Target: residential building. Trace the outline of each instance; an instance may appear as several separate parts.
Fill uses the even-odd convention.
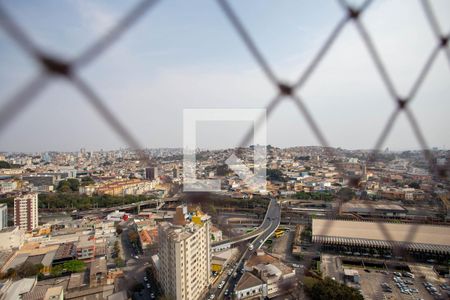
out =
[[[28,231],[32,231],[38,227],[38,193],[29,193],[18,197],[14,198],[14,225],[19,227],[21,229]]]
[[[158,168],[156,167],[148,167],[146,168],[145,169],[145,178],[149,180],[153,180],[157,178],[158,176]]]
[[[267,295],[267,289],[266,285],[262,281],[262,280],[257,277],[249,272],[245,272],[241,279],[239,281],[237,285],[235,290],[236,294],[236,299],[240,300],[241,299],[257,298],[261,298],[265,295]]]
[[[0,231],[8,226],[7,222],[8,217],[7,210],[7,204],[5,203],[1,203],[0,206]]]
[[[96,242],[94,237],[88,236],[80,236],[78,243],[76,244],[77,258],[77,259],[90,261],[94,259],[96,252]]]
[[[183,207],[178,206],[174,218],[173,223],[165,222],[160,223],[158,230],[159,241],[160,245],[158,278],[165,295],[172,299],[181,300],[193,300],[202,298],[210,283],[211,263],[210,232],[210,217],[199,212],[190,219]]]
[[[64,300],[64,291],[62,286],[57,286],[48,288],[45,294],[43,300]]]
[[[91,262],[89,270],[89,285],[92,289],[94,287],[106,285],[107,281],[107,267],[106,260],[105,258],[101,258],[95,260]]]
[[[244,267],[247,271],[252,272],[261,282],[261,292],[263,296],[267,296],[271,298],[285,293],[295,286],[295,271],[291,268],[283,263],[278,259],[271,255],[266,253],[262,250],[258,249],[255,254],[251,256],[245,264]],[[242,282],[241,291],[241,299],[252,295],[252,291],[256,292],[256,284],[247,284],[242,278],[238,283],[238,287]],[[256,281],[248,279],[253,283]]]

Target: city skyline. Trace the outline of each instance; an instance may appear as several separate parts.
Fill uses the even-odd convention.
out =
[[[5,151],[0,148],[0,153],[7,154],[24,154],[31,155],[29,154],[55,153],[79,153],[81,149],[67,150],[53,150],[31,151]],[[102,149],[104,148],[92,149],[81,148],[88,152],[106,152],[129,151],[135,151],[135,150],[128,148]],[[398,153],[406,151],[418,152],[422,152],[423,150],[418,148],[416,149],[390,149],[388,146],[378,151],[381,153],[384,152],[394,153]],[[312,147],[327,148],[320,145],[297,145],[284,147],[280,147],[276,145],[269,144],[269,146],[281,149],[301,148],[303,147],[305,148]],[[163,150],[176,151],[181,151],[184,149],[180,147],[165,147],[151,148],[147,147],[142,150],[153,151]],[[236,147],[224,148],[197,148],[197,151],[203,152],[204,151],[222,151],[235,149],[239,148],[237,145]],[[353,151],[370,152],[375,150],[373,149],[348,149],[340,147],[329,147],[335,149],[340,149],[346,151]],[[440,147],[432,147],[428,150],[439,151],[445,151],[449,150],[448,148]]]
[[[163,1],[146,15],[100,58],[79,73],[89,81],[110,108],[144,146],[154,148],[182,146],[182,111],[187,108],[263,108],[276,93],[216,4],[206,1],[193,4]],[[371,149],[395,106],[353,24],[348,24],[305,85],[300,94],[331,146],[349,149]],[[82,147],[89,149],[115,149],[126,146],[77,91],[62,81],[56,80],[0,132],[0,149],[7,151],[42,151],[49,149],[65,151]],[[276,74],[288,82],[295,82],[344,13],[335,1],[326,1],[313,5],[306,2],[286,2],[282,4],[232,1],[233,6]],[[121,2],[43,1],[38,5],[20,1],[4,1],[4,7],[37,43],[50,53],[71,59],[111,28],[134,4]],[[377,1],[362,17],[394,83],[400,94],[407,94],[429,54],[436,42],[419,2]],[[450,109],[447,99],[450,92],[448,64],[443,53],[438,56],[411,107],[430,147],[447,147],[450,139],[446,133],[450,128],[445,116]],[[287,98],[268,120],[268,143],[282,147],[319,144],[302,116]],[[0,30],[0,57],[5,67],[0,70],[0,106],[39,70],[4,32]],[[394,150],[419,149],[418,143],[402,113],[382,147]],[[226,125],[218,133],[205,138],[214,148],[221,145],[236,146],[236,137],[246,134],[230,134]],[[450,4],[445,1],[432,1],[433,8],[444,33],[450,26],[448,15]]]

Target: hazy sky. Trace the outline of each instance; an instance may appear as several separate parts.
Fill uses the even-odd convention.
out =
[[[276,93],[214,0],[168,0],[162,1],[101,56],[81,71],[81,76],[86,79],[125,125],[147,147],[182,147],[182,116],[184,108],[263,108]],[[350,24],[345,29],[305,86],[299,93],[332,146],[348,148],[372,148],[395,105],[388,94],[354,26]],[[295,81],[344,13],[333,0],[289,1],[234,0],[230,2],[278,76],[288,82]],[[112,149],[124,146],[122,140],[103,122],[90,105],[72,86],[63,80],[56,80],[0,133],[0,150],[13,151],[74,150],[82,147],[89,149]],[[104,33],[137,2],[117,0],[41,0],[37,1],[9,0],[1,3],[41,47],[64,58],[73,58]],[[362,17],[398,90],[406,94],[436,42],[418,0],[379,0]],[[441,53],[411,106],[430,146],[450,147],[450,65]],[[7,99],[38,72],[39,67],[0,29],[0,109]],[[313,145],[319,144],[300,113],[290,101],[285,101],[274,112],[268,123],[268,142],[276,146]],[[212,125],[210,129],[199,126],[199,143],[204,147],[231,147],[244,132],[245,126],[222,123],[213,125],[206,121],[202,126]],[[419,148],[412,133],[405,117],[401,115],[384,146],[393,149]],[[444,32],[450,32],[450,0],[430,0]]]

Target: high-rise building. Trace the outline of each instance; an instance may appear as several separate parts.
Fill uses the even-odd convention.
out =
[[[7,216],[7,204],[4,203],[0,204],[0,231],[8,226],[7,223],[8,219],[7,221],[8,214]]]
[[[158,176],[158,168],[154,166],[153,167],[149,167],[145,168],[145,178],[149,180],[153,180],[157,178]]]
[[[172,176],[174,179],[178,177],[178,170],[175,166],[172,170]]]
[[[14,225],[19,227],[19,228],[27,231],[31,231],[38,227],[38,193],[29,193],[18,197],[14,198]]]
[[[193,300],[200,299],[206,291],[210,283],[211,261],[210,234],[210,216],[198,213],[193,216],[186,214],[182,206],[178,206],[173,223],[165,222],[161,222],[158,228],[158,234],[160,242],[158,279],[166,296],[171,299],[182,300]]]

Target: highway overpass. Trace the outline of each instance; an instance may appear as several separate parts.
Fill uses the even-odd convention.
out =
[[[224,290],[229,290],[231,295],[234,288],[234,284],[237,284],[240,278],[244,274],[239,271],[243,268],[245,263],[256,250],[256,249],[260,249],[265,242],[276,230],[280,224],[281,216],[281,209],[279,205],[275,199],[271,199],[270,203],[263,222],[259,228],[258,227],[259,233],[254,236],[254,240],[251,242],[252,250],[248,248],[245,250],[240,259],[237,266],[233,269],[233,273],[238,275],[237,277],[229,276],[225,279],[225,283],[223,287],[219,292],[218,299],[224,299]],[[244,235],[245,236],[241,236],[241,242],[243,238],[251,239]]]
[[[148,200],[127,204],[118,206],[103,208],[97,208],[88,210],[78,211],[72,214],[72,216],[79,217],[96,214],[100,213],[105,214],[119,210],[130,210],[139,207],[150,205],[156,205],[160,210],[164,204],[168,202],[175,202],[180,201],[180,197],[171,197],[173,198],[153,199]]]
[[[278,226],[280,222],[281,214],[281,209],[276,200],[277,199],[271,199],[268,206],[265,216],[263,221],[259,227],[253,231],[245,234],[228,239],[212,243],[212,251],[214,252],[224,250],[230,248],[234,244],[253,239],[262,235],[265,238],[264,241],[273,233]],[[275,226],[275,228],[267,238],[266,234],[270,232]],[[256,247],[260,249],[260,246]]]

